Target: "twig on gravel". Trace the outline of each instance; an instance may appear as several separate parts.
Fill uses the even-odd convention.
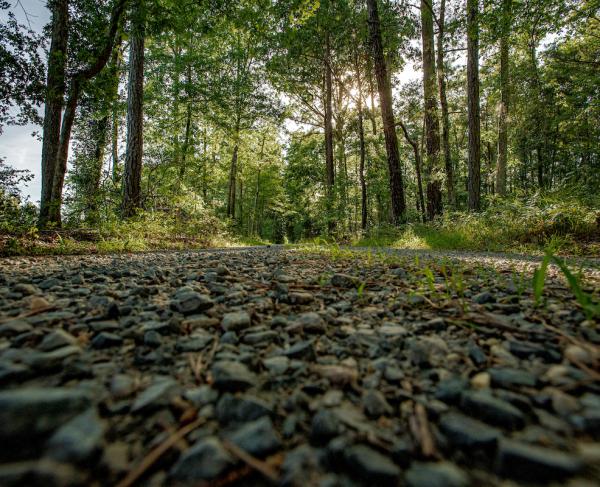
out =
[[[229,452],[255,470],[259,472],[264,476],[273,482],[276,483],[279,477],[277,472],[270,464],[251,455],[228,440],[224,440],[223,444]]]
[[[433,437],[425,408],[421,403],[414,403],[414,412],[409,421],[411,431],[416,440],[421,447],[421,451],[424,457],[429,458],[436,456],[436,452],[435,441]]]
[[[0,324],[3,323],[14,320],[33,316],[48,311],[52,311],[56,309],[56,306],[52,305],[43,307],[37,308],[13,317],[6,317],[0,319]]]
[[[141,477],[145,474],[148,469],[153,466],[159,458],[189,433],[206,422],[206,418],[198,418],[197,420],[184,426],[175,432],[162,443],[148,453],[136,467],[128,473],[126,477],[119,482],[116,487],[130,487]]]

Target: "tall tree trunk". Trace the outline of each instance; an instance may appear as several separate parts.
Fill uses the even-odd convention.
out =
[[[377,4],[377,0],[367,0],[369,32],[371,46],[373,51],[374,63],[379,93],[387,155],[390,185],[392,220],[397,225],[405,220],[406,207],[403,183],[400,165],[398,145],[393,111],[391,86],[383,51],[381,31]]]
[[[427,179],[427,216],[430,221],[442,212],[442,200],[440,176],[438,171],[440,151],[439,122],[437,110],[436,87],[436,73],[434,48],[433,12],[428,0],[421,0],[422,48],[423,85],[426,150],[427,162],[425,168]]]
[[[324,75],[325,100],[324,119],[325,152],[326,160],[326,171],[327,213],[328,227],[331,232],[334,226],[334,219],[332,213],[333,208],[334,186],[335,181],[334,168],[333,132],[332,119],[333,114],[332,105],[332,82],[331,57],[330,34],[326,31],[325,38]]]
[[[508,134],[508,118],[510,90],[509,81],[509,39],[511,19],[512,0],[502,0],[502,30],[500,40],[500,80],[501,98],[498,109],[498,155],[496,181],[496,192],[501,196],[506,196],[507,166]]]
[[[368,222],[367,199],[367,189],[365,175],[365,166],[366,150],[364,129],[363,108],[363,99],[362,82],[358,52],[357,50],[355,53],[355,65],[356,79],[358,91],[358,99],[357,103],[358,119],[359,151],[360,151],[359,178],[361,189],[361,229],[366,230]]]
[[[47,225],[52,199],[52,188],[59,145],[61,121],[61,114],[64,97],[65,85],[65,70],[67,54],[68,28],[68,0],[51,0],[48,5],[52,13],[52,26],[51,43],[48,58],[47,82],[45,100],[45,106],[41,163],[42,173],[42,184],[40,204],[39,225],[42,229]]]
[[[468,145],[468,210],[476,211],[480,210],[480,112],[479,89],[479,36],[478,13],[478,0],[467,0],[467,86],[468,108],[468,132],[469,136]]]
[[[100,185],[104,158],[107,141],[109,122],[109,116],[105,115],[99,120],[94,122],[93,133],[94,139],[93,166],[92,178],[88,189],[86,197],[88,201],[89,216],[93,222],[97,217]]]
[[[445,10],[446,0],[441,0],[437,40],[437,70],[438,88],[440,100],[442,131],[441,143],[443,152],[445,172],[446,174],[446,186],[448,195],[448,203],[451,207],[455,207],[456,201],[454,183],[454,172],[451,153],[450,142],[450,127],[449,112],[446,91],[444,48],[445,24]]]
[[[238,139],[239,135],[235,135],[235,144],[233,150],[231,163],[230,168],[228,197],[227,212],[227,217],[235,218],[235,210],[236,190],[237,168],[238,153],[239,147]]]
[[[144,66],[145,24],[144,0],[135,0],[132,10],[132,28],[130,46],[127,117],[127,134],[125,164],[123,180],[123,191],[122,212],[125,217],[133,216],[141,205],[141,181],[143,146],[143,100]]]
[[[113,183],[117,183],[118,167],[119,160],[118,155],[118,137],[119,123],[118,108],[118,100],[115,100],[113,104],[112,113],[111,141],[111,149],[112,171],[112,179]]]
[[[427,218],[426,213],[423,190],[421,172],[421,168],[422,164],[421,159],[421,154],[418,142],[411,138],[405,125],[402,121],[397,122],[401,127],[406,140],[410,144],[413,149],[415,164],[415,168],[417,179],[418,192],[417,207],[422,214],[422,220],[424,224]]]

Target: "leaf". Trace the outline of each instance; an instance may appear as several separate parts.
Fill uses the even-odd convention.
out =
[[[535,300],[535,304],[538,306],[544,289],[546,272],[547,272],[547,268],[551,258],[551,254],[547,253],[544,257],[541,264],[540,268],[536,269],[533,276],[533,288]]]

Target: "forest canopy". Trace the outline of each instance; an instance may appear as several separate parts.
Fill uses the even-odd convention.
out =
[[[225,232],[242,238],[278,242],[324,237],[345,241],[396,231],[408,224],[449,229],[477,220],[483,244],[495,230],[505,238],[546,239],[551,235],[588,236],[598,231],[600,172],[600,4],[594,0],[442,0],[413,2],[402,0],[48,0],[51,21],[41,35],[16,21],[9,1],[0,4],[10,14],[0,27],[0,63],[3,67],[0,94],[0,125],[32,123],[40,124],[42,189],[36,226],[40,229],[75,228],[109,228],[127,221],[148,222],[185,235]],[[2,198],[19,206],[15,193],[2,189]],[[3,231],[18,230],[4,215]]]

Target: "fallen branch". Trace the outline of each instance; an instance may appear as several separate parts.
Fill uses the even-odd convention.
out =
[[[159,460],[162,455],[175,445],[183,438],[192,431],[205,423],[206,419],[204,418],[198,418],[197,420],[182,427],[171,435],[165,441],[149,452],[135,468],[128,473],[126,477],[119,482],[115,487],[130,487],[140,478]]]
[[[259,459],[251,455],[228,440],[224,440],[223,444],[228,451],[233,455],[245,463],[253,469],[261,473],[265,477],[275,483],[278,482],[279,476],[273,467],[266,462]]]

